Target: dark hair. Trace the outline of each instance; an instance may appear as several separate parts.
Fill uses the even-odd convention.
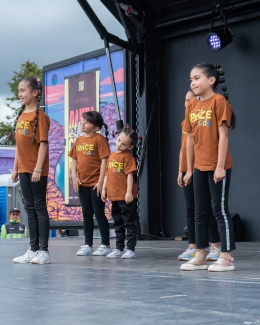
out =
[[[105,135],[107,140],[108,140],[108,136],[109,132],[108,133],[108,128],[107,124],[104,123],[102,115],[99,112],[95,111],[90,111],[88,112],[84,112],[83,115],[82,115],[85,120],[92,124],[96,127],[99,127],[99,131],[104,125],[105,131]]]
[[[223,91],[223,95],[228,102],[227,86],[226,88],[225,81],[225,77],[224,79],[225,72],[222,70],[221,65],[216,65],[209,63],[202,62],[197,64],[191,69],[197,68],[201,69],[204,75],[208,78],[215,77],[215,81],[213,85],[213,89],[214,91],[218,84],[221,84],[221,90]],[[230,125],[230,129],[233,130],[236,126],[236,118],[234,113],[232,109],[232,113]]]
[[[22,81],[26,81],[28,85],[28,87],[32,90],[30,91],[38,90],[36,110],[34,118],[34,125],[32,139],[32,143],[34,143],[36,135],[36,129],[38,125],[38,117],[39,109],[42,93],[42,86],[41,82],[39,78],[36,79],[35,77],[25,77],[27,78],[23,78],[20,82]],[[20,116],[25,108],[25,105],[22,105],[22,107],[18,113],[17,118],[16,118],[12,132],[8,135],[7,140],[10,141],[12,140],[15,132],[17,122]]]
[[[125,125],[122,130],[117,131],[113,131],[112,134],[114,138],[116,134],[118,134],[123,133],[130,138],[131,142],[131,145],[134,146],[137,144],[138,145],[137,150],[137,159],[139,159],[142,146],[142,137],[138,136],[138,135],[135,130],[131,129],[129,125]]]

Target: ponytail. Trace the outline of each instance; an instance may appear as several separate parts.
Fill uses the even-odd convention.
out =
[[[207,63],[203,62],[194,66],[193,68],[197,68],[201,69],[206,76],[208,78],[215,77],[215,81],[213,85],[213,90],[218,86],[216,85],[221,84],[221,90],[223,91],[223,95],[228,102],[228,99],[227,88],[225,84],[225,79],[224,77],[225,73],[222,69],[221,65],[214,65],[210,63]],[[230,124],[230,128],[231,130],[235,129],[236,125],[236,118],[234,113],[232,109],[232,114]]]
[[[223,95],[228,102],[228,97],[229,97],[226,91],[227,91],[227,88],[225,84],[225,77],[224,79],[225,72],[222,70],[221,65],[214,65],[214,67],[216,70],[218,74],[218,84],[221,84],[221,90],[223,91]],[[232,109],[232,112],[230,124],[230,128],[231,130],[235,129],[236,125],[236,118],[234,113]]]
[[[108,125],[107,124],[103,122],[103,126],[105,130],[105,135],[107,142],[108,140],[108,136],[109,134],[108,129]]]
[[[37,102],[36,113],[34,117],[34,125],[32,139],[32,143],[34,143],[36,135],[36,129],[38,125],[38,116],[40,104],[42,93],[42,86],[41,82],[39,78],[36,79],[38,92],[37,98]]]

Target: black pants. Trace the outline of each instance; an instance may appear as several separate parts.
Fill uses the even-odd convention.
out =
[[[186,208],[187,218],[187,222],[188,240],[190,244],[194,244],[196,243],[195,236],[195,202],[194,198],[193,179],[192,182],[188,185],[183,187],[184,194],[185,198]],[[209,200],[209,208],[208,206],[209,212],[209,239],[211,243],[217,243],[219,240],[219,235],[217,222],[213,213],[211,203]],[[184,177],[186,173],[183,173],[183,177]]]
[[[109,239],[109,224],[104,212],[105,204],[101,199],[101,196],[97,196],[97,189],[93,190],[93,186],[91,187],[87,187],[79,186],[79,197],[82,207],[83,219],[83,223],[85,239],[85,245],[93,246],[93,233],[94,227],[93,216],[95,213],[95,217],[98,224],[101,235],[101,242],[103,245],[110,246]]]
[[[196,247],[200,249],[208,247],[209,208],[209,202],[211,202],[214,214],[217,221],[221,244],[221,252],[228,252],[235,249],[235,244],[232,219],[231,218],[228,207],[228,198],[231,175],[231,169],[226,171],[226,179],[223,180],[215,184],[213,177],[215,172],[211,171],[201,171],[194,169],[193,181],[195,200],[195,223],[196,243]]]
[[[116,236],[116,248],[123,251],[125,246],[125,238],[127,241],[127,249],[134,251],[136,246],[137,238],[136,214],[137,206],[137,199],[135,199],[130,203],[126,204],[125,200],[119,201],[112,201],[112,217],[114,221],[114,224]]]
[[[47,177],[42,175],[39,182],[31,182],[32,175],[28,173],[20,173],[19,176],[20,183],[24,201],[24,206],[28,216],[28,223],[30,238],[30,244],[31,250],[35,251],[40,250],[48,251],[49,230],[50,226],[49,217],[46,204]]]

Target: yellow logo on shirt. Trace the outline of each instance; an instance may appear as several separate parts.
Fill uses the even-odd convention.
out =
[[[190,113],[189,115],[189,119],[192,124],[198,120],[199,120],[199,126],[208,126],[208,128],[211,124],[210,119],[211,121],[212,115],[212,110],[206,110],[199,109],[197,113]]]
[[[21,134],[23,134],[27,136],[29,133],[29,129],[30,123],[29,121],[23,122],[25,121],[17,121],[16,128],[17,130],[18,128],[18,133]]]
[[[109,169],[113,168],[113,171],[116,172],[123,173],[124,165],[124,163],[123,162],[119,162],[115,160],[108,162],[107,167]]]
[[[84,151],[84,154],[87,155],[93,156],[94,154],[94,144],[90,144],[84,143],[80,145],[77,145],[76,148],[76,152],[79,152]]]

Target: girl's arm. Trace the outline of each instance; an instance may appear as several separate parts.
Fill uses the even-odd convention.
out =
[[[177,184],[181,187],[183,187],[182,176],[182,172],[180,171],[181,159],[181,151],[180,149],[179,160],[179,167],[178,171]]]
[[[214,179],[215,183],[222,181],[226,176],[224,168],[228,149],[228,127],[226,123],[227,122],[223,122],[221,126],[219,128],[219,135],[218,154],[218,160],[216,169],[214,173]]]
[[[40,171],[38,172],[34,170],[33,174],[32,175],[31,181],[33,182],[37,182],[40,180],[41,176],[42,167],[48,150],[48,142],[42,141],[40,144],[38,154],[37,162],[35,168],[36,169]]]
[[[133,172],[132,172],[127,175],[127,192],[125,196],[125,200],[127,204],[133,201],[133,192],[132,194],[133,188]]]
[[[100,174],[98,182],[93,188],[93,190],[97,189],[97,196],[102,195],[102,189],[105,175],[106,171],[107,163],[107,158],[103,158],[102,160],[101,158],[101,163]]]
[[[191,133],[188,133],[187,135],[186,144],[187,162],[187,172],[183,179],[186,187],[190,182],[191,182],[193,173],[194,159],[194,139]]]
[[[82,184],[79,179],[77,172],[77,160],[73,159],[72,158],[71,169],[71,174],[73,185],[74,191],[77,192],[79,187],[79,184]]]
[[[106,202],[108,198],[107,197],[107,176],[105,176],[104,179],[102,190],[101,198],[103,202]]]
[[[12,182],[17,182],[18,180],[18,161],[17,154],[17,150],[16,148],[15,154],[14,167],[13,165],[12,178],[11,176]]]

